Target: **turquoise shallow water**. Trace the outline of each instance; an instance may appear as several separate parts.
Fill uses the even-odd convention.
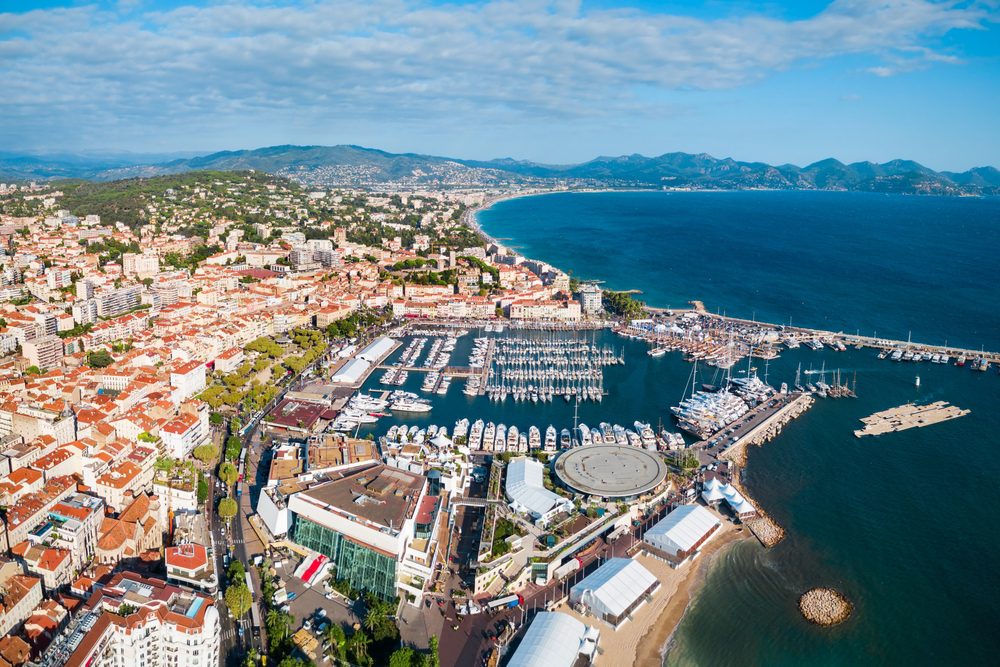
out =
[[[1000,644],[997,628],[1000,538],[994,526],[1000,421],[1000,376],[950,366],[880,362],[869,351],[817,352],[787,351],[770,365],[771,383],[792,379],[796,365],[838,367],[857,376],[859,399],[820,402],[774,441],[750,453],[747,482],[755,497],[789,532],[785,541],[771,551],[747,541],[718,561],[680,627],[665,662],[671,665],[895,665],[994,664]],[[848,330],[878,328],[880,334],[938,341],[1000,349],[1000,275],[993,260],[1000,230],[999,201],[818,193],[616,193],[553,195],[504,202],[479,217],[486,230],[536,257],[617,288],[639,288],[654,305],[677,305],[692,297],[734,314]],[[689,367],[675,354],[654,360],[629,347],[629,363],[607,386],[621,400],[607,402],[585,421],[656,421],[681,394]],[[912,400],[940,400],[973,410],[970,416],[922,429],[858,440],[852,434],[862,416]],[[800,618],[794,602],[802,591],[817,584],[840,587],[857,604],[854,617],[833,630],[810,626]],[[428,420],[447,424],[450,410],[498,420],[486,401],[443,409]],[[557,402],[551,415],[527,416],[517,425],[569,419],[572,411]]]

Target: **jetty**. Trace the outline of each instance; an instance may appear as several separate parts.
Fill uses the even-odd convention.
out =
[[[854,431],[855,436],[859,438],[870,435],[875,436],[887,433],[922,427],[958,418],[969,414],[972,410],[962,409],[942,401],[938,401],[927,405],[907,404],[876,413],[860,420],[865,426],[861,429]]]
[[[802,614],[809,622],[822,626],[830,626],[838,624],[850,618],[853,606],[843,594],[831,588],[816,588],[808,591],[799,598],[799,609]]]
[[[698,459],[704,463],[713,459],[729,462],[731,468],[730,480],[733,485],[756,509],[756,515],[742,521],[766,549],[777,545],[785,536],[785,530],[761,508],[759,503],[749,494],[742,483],[741,472],[746,464],[748,446],[759,446],[775,438],[789,422],[806,412],[816,402],[812,395],[801,393],[779,396],[779,403],[773,407],[766,403],[759,406],[731,426],[735,435],[728,444],[718,444],[721,437],[696,443],[692,448],[700,455]]]

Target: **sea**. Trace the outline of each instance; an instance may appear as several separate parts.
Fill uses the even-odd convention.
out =
[[[812,351],[804,347],[744,370],[768,376],[769,383],[792,382],[796,370],[838,369],[857,383],[858,399],[822,399],[775,440],[750,453],[745,479],[754,498],[788,531],[785,541],[767,551],[754,541],[743,541],[715,561],[665,653],[665,665],[918,665],[995,664],[1000,653],[1000,533],[993,524],[1000,476],[1000,378],[995,367],[984,373],[954,366],[879,360],[871,350]],[[522,253],[613,289],[637,289],[650,305],[679,307],[701,299],[709,310],[761,320],[973,348],[1000,349],[1000,200],[815,192],[619,192],[554,194],[503,201],[477,214],[483,230]],[[607,400],[580,406],[578,418],[587,423],[669,422],[669,407],[681,399],[691,368],[677,353],[650,359],[642,345],[605,331],[592,334],[596,343],[621,347],[627,363],[606,371]],[[404,421],[449,425],[462,416],[527,425],[571,426],[574,407],[559,400],[545,407],[465,397],[458,381],[430,414]],[[907,402],[944,400],[972,411],[967,417],[931,426],[872,438],[855,439],[860,417]],[[851,619],[832,629],[810,625],[797,613],[797,596],[815,585],[841,589],[856,605]],[[471,334],[455,352],[467,354]]]

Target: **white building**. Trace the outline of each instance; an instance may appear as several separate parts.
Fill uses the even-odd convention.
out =
[[[50,369],[57,368],[61,363],[63,352],[63,340],[56,335],[46,335],[24,343],[22,349],[24,355],[30,365],[42,369]]]
[[[218,667],[220,656],[220,627],[219,612],[210,596],[184,589],[157,579],[146,579],[135,573],[125,572],[118,574],[88,601],[88,606],[78,614],[73,623],[61,637],[54,642],[38,662],[44,667],[66,666],[71,667]]]
[[[155,253],[147,252],[142,254],[134,253],[124,253],[122,259],[124,275],[129,276],[136,275],[141,278],[153,276],[159,272],[160,266],[158,257]]]
[[[335,568],[338,578],[345,579],[356,589],[371,592],[384,599],[398,596],[420,606],[425,585],[431,580],[437,549],[435,526],[439,517],[440,498],[427,495],[427,480],[423,476],[383,465],[376,465],[360,469],[330,481],[321,482],[290,496],[287,506],[293,517],[292,540],[298,544],[328,557]]]
[[[610,558],[596,570],[571,588],[569,598],[571,606],[583,608],[588,613],[616,627],[620,626],[660,585],[656,577],[638,561],[628,558]]]
[[[559,513],[573,511],[573,502],[545,488],[543,478],[543,464],[533,459],[520,457],[512,460],[508,465],[505,489],[512,509],[517,512],[528,514],[536,524],[542,526]]]
[[[335,373],[331,377],[331,382],[338,384],[351,385],[357,384],[371,368],[371,364],[365,360],[360,358],[356,358],[349,361],[345,364]]]
[[[591,283],[587,283],[580,286],[580,296],[583,313],[590,315],[599,313],[603,311],[602,294],[602,290],[598,285]]]
[[[699,505],[682,505],[671,512],[646,532],[643,540],[654,549],[653,555],[662,556],[674,566],[697,554],[698,549],[714,534],[721,525],[720,519],[710,511]]]
[[[558,612],[540,612],[535,617],[506,667],[574,667],[582,655],[591,659],[596,655],[600,634],[597,629],[586,625],[570,615]]]
[[[180,403],[205,389],[206,385],[206,376],[205,365],[199,361],[190,361],[171,370],[170,379],[171,386],[174,390],[173,394],[175,403]]]
[[[199,417],[187,412],[178,415],[165,425],[161,429],[159,434],[168,455],[177,459],[184,459],[196,447],[204,443],[209,437],[209,431],[207,427]]]
[[[376,363],[388,354],[397,344],[395,340],[391,338],[382,336],[378,338],[363,349],[357,356],[358,359],[362,359],[371,363]]]

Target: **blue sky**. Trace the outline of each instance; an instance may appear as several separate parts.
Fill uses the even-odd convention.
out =
[[[281,144],[358,144],[386,149],[475,158],[511,157],[554,163],[580,162],[598,155],[655,154],[678,150],[768,162],[805,164],[831,156],[846,161],[910,158],[937,169],[961,170],[984,164],[1000,165],[1000,0],[922,0],[748,1],[511,0],[440,2],[417,0],[190,1],[186,0],[0,0],[0,151],[69,152],[203,152]]]

